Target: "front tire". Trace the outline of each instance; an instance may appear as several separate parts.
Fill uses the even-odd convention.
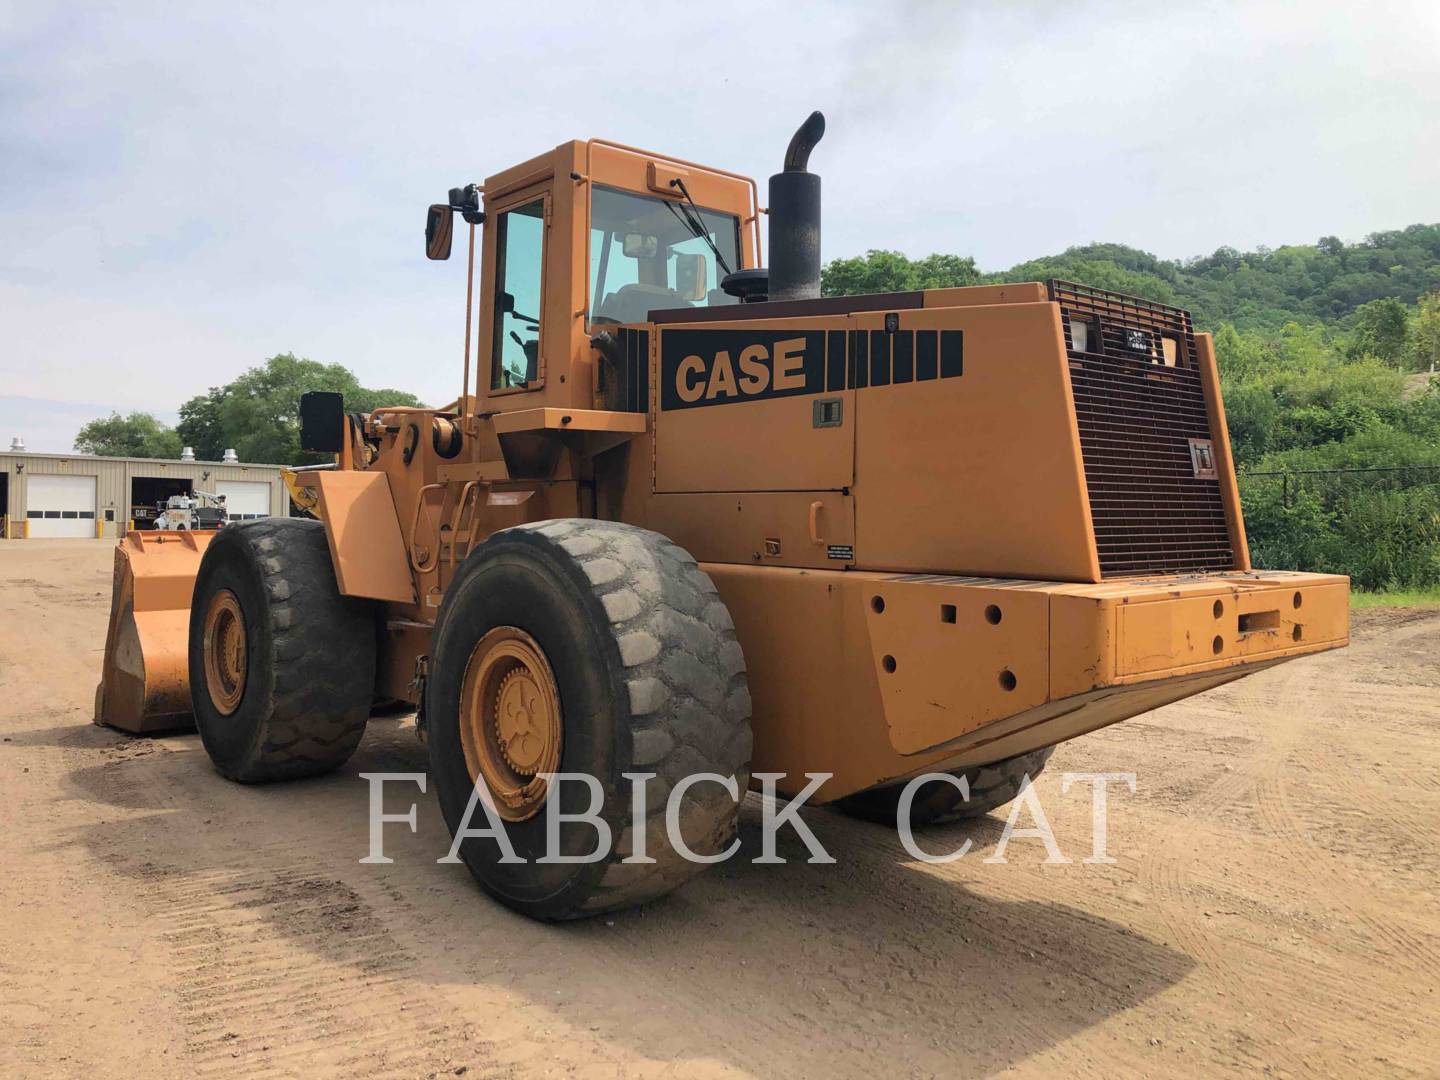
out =
[[[311,776],[334,770],[349,759],[363,735],[373,696],[376,661],[376,618],[373,603],[339,594],[324,528],[320,522],[274,518],[234,525],[218,532],[205,552],[195,584],[189,624],[189,670],[192,705],[201,740],[217,771],[237,782],[254,783]]]
[[[659,534],[623,524],[583,519],[560,519],[498,531],[470,554],[447,592],[435,635],[425,697],[432,781],[452,836],[463,824],[477,778],[489,790],[506,836],[523,863],[503,863],[501,846],[493,837],[465,837],[458,853],[481,886],[507,906],[541,920],[573,919],[642,903],[669,892],[705,868],[683,856],[667,834],[664,809],[672,788],[687,776],[705,772],[732,779],[741,798],[748,785],[751,752],[750,703],[743,658],[728,611],[695,559]],[[536,863],[547,851],[547,815],[552,800],[564,814],[587,810],[591,793],[577,780],[550,791],[541,773],[585,773],[597,779],[604,797],[598,815],[610,828],[612,846],[598,862]],[[706,780],[689,787],[679,805],[680,837],[695,854],[709,857],[723,852],[734,836],[739,803],[721,784]],[[560,854],[585,856],[596,849],[597,830],[590,824],[560,822]],[[624,773],[649,773],[642,821],[632,822],[632,788]],[[651,863],[624,863],[634,852],[638,830]],[[484,810],[476,806],[468,828],[486,829]]]

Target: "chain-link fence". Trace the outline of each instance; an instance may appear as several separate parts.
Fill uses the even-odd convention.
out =
[[[1252,558],[1256,566],[1349,574],[1358,588],[1372,590],[1440,587],[1440,465],[1409,465],[1368,468],[1307,469],[1240,472],[1239,477]]]

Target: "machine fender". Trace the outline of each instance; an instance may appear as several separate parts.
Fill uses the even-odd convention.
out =
[[[408,604],[415,602],[415,593],[397,511],[386,473],[339,470],[304,474],[304,484],[316,492],[318,517],[323,520],[340,594]]]

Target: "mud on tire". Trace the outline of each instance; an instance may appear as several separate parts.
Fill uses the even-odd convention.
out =
[[[628,525],[587,519],[558,519],[500,531],[472,551],[447,592],[435,635],[425,698],[432,781],[452,836],[462,823],[473,790],[461,740],[459,710],[465,669],[481,637],[498,627],[515,627],[532,636],[544,651],[558,687],[562,728],[559,772],[592,774],[600,781],[605,799],[599,815],[611,828],[613,845],[603,862],[537,865],[546,848],[547,807],[526,820],[505,822],[505,832],[524,865],[500,863],[500,846],[490,837],[466,837],[459,854],[481,886],[506,905],[541,920],[571,919],[643,903],[671,891],[706,867],[686,859],[669,841],[664,818],[669,792],[686,776],[705,772],[733,778],[742,797],[748,784],[751,754],[750,703],[744,661],[730,616],[709,577],[688,553],[659,534]],[[699,856],[723,852],[735,834],[738,804],[722,785],[707,780],[689,787],[680,805],[680,832],[686,844]],[[649,863],[624,863],[636,846],[629,772],[656,773],[647,783],[642,829]],[[561,848],[568,854],[587,854],[595,849],[595,827],[561,822]],[[590,792],[573,780],[547,793],[565,813],[587,810]],[[488,827],[483,810],[477,806],[469,824],[474,830]]]
[[[376,609],[372,602],[339,595],[323,524],[316,521],[271,518],[231,525],[220,531],[208,547],[196,578],[189,625],[189,671],[192,703],[199,733],[216,770],[232,780],[249,783],[313,776],[332,770],[347,761],[361,740],[372,702],[376,662]],[[231,714],[221,714],[209,691],[204,653],[206,616],[218,590],[230,590],[244,615],[246,658],[243,695]]]
[[[1033,780],[1042,771],[1054,750],[1052,746],[990,764],[954,771],[950,775],[966,778],[969,786],[969,800],[965,802],[956,786],[947,782],[929,782],[917,790],[911,809],[911,824],[918,825],[978,817],[1010,802],[1016,797],[1026,776]],[[837,800],[834,806],[851,816],[895,827],[899,800],[905,785],[899,784],[860,792]]]

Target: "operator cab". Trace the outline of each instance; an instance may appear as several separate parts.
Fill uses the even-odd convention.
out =
[[[483,184],[453,189],[449,203],[432,206],[427,223],[427,255],[434,260],[450,256],[452,215],[468,221],[478,288],[473,287],[466,304],[478,297],[479,310],[462,392],[469,395],[469,363],[473,360],[478,401],[468,406],[494,412],[552,407],[593,408],[597,357],[591,337],[609,327],[646,323],[651,311],[733,305],[738,301],[720,288],[727,274],[759,266],[758,192],[753,179],[601,140],[570,142],[488,178]]]

